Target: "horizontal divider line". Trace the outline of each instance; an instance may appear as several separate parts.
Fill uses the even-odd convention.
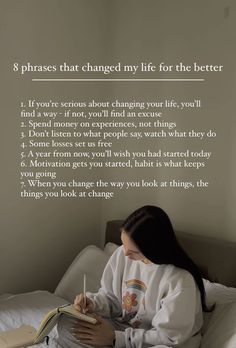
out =
[[[201,82],[205,81],[205,79],[32,79],[33,82]]]

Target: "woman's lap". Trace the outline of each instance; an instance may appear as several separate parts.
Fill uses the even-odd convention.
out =
[[[82,344],[79,342],[73,334],[73,328],[75,321],[77,320],[65,315],[61,315],[59,319],[57,327],[58,331],[58,340],[61,347],[66,348],[91,348],[91,346]],[[107,347],[102,347],[105,348]]]

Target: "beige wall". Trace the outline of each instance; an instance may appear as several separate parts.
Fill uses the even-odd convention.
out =
[[[181,61],[188,65],[195,61],[201,64],[224,64],[224,72],[220,74],[205,74],[206,82],[201,84],[195,83],[142,83],[119,85],[114,85],[113,94],[118,98],[142,99],[151,100],[157,98],[179,98],[183,100],[201,99],[203,105],[200,112],[186,112],[184,115],[175,111],[174,118],[178,124],[179,128],[214,129],[217,133],[217,138],[212,141],[195,142],[188,139],[167,142],[163,140],[154,142],[152,148],[159,147],[177,149],[185,149],[189,147],[195,150],[207,149],[213,152],[212,158],[208,163],[207,167],[200,172],[183,169],[172,169],[171,172],[164,169],[144,169],[137,174],[137,179],[143,177],[147,179],[196,178],[201,176],[210,182],[210,187],[206,190],[177,190],[170,189],[164,190],[142,189],[134,191],[127,191],[126,195],[120,195],[120,200],[115,200],[113,205],[103,203],[103,225],[107,219],[122,218],[128,213],[143,204],[152,204],[159,205],[167,211],[172,219],[176,229],[236,241],[235,220],[235,146],[234,133],[236,126],[234,105],[235,83],[235,48],[233,35],[235,31],[235,1],[170,1],[161,1],[129,1],[116,2],[113,12],[113,20],[116,26],[114,45],[114,56],[122,61],[135,64],[141,61],[164,62],[171,64]],[[105,174],[111,178],[116,179],[120,174],[111,170]],[[135,148],[142,150],[145,146],[140,142],[136,142]],[[134,177],[132,173],[127,173],[126,177],[132,180]],[[190,77],[190,74],[184,74],[180,77]],[[178,77],[173,74],[164,77]],[[131,145],[127,141],[127,148]]]
[[[1,206],[0,263],[0,292],[18,292],[41,288],[53,289],[75,255],[87,244],[100,244],[100,205],[98,200],[88,200],[84,201],[67,199],[46,201],[32,199],[24,200],[19,198],[19,146],[20,142],[19,137],[20,132],[18,111],[20,101],[29,99],[54,100],[81,100],[92,97],[99,98],[107,90],[101,86],[94,85],[68,84],[33,84],[30,80],[32,75],[22,77],[12,72],[13,63],[18,62],[22,64],[29,62],[36,64],[58,64],[65,61],[74,64],[92,59],[96,61],[103,61],[105,52],[104,47],[108,33],[106,26],[106,1],[32,1],[25,0],[21,1],[0,1],[1,81],[1,137],[2,144],[1,185]],[[89,181],[101,175],[97,172],[86,172],[74,174],[80,178],[85,176]]]
[[[17,292],[43,288],[53,290],[64,271],[78,251],[89,243],[100,244],[105,222],[109,219],[125,217],[127,213],[144,204],[154,204],[162,206],[170,215],[177,229],[235,241],[235,135],[234,101],[235,83],[235,49],[234,44],[235,22],[235,2],[228,0],[218,1],[150,1],[112,1],[82,0],[60,1],[26,0],[18,1],[0,0],[1,84],[1,150],[2,154],[1,177],[0,292]],[[201,113],[192,113],[184,118],[179,113],[174,114],[180,127],[213,128],[218,132],[217,139],[210,143],[190,144],[197,149],[206,146],[214,152],[214,157],[202,174],[212,182],[211,187],[206,191],[148,190],[142,189],[117,193],[113,201],[85,200],[53,200],[49,201],[23,200],[18,197],[19,183],[19,117],[16,112],[19,101],[25,98],[56,98],[60,99],[91,98],[144,99],[148,100],[169,97],[192,99],[201,98],[203,102]],[[65,61],[73,63],[90,60],[101,65],[120,61],[126,64],[137,64],[143,61],[174,63],[182,61],[190,64],[197,60],[203,64],[224,64],[223,74],[208,74],[204,84],[176,84],[168,83],[146,84],[142,83],[105,85],[97,84],[61,84],[33,85],[28,77],[22,79],[11,71],[13,62],[31,61],[37,64],[57,64]],[[163,178],[181,177],[187,174],[174,169],[170,172],[154,169],[145,169],[138,172],[111,170],[100,172],[87,171],[82,174],[88,178],[120,179]],[[185,147],[190,145],[186,139],[183,143],[169,142],[170,147]],[[167,146],[163,140],[152,146]],[[142,150],[144,143],[135,144],[136,148]],[[127,148],[134,146],[127,141]],[[197,173],[191,172],[193,178]]]

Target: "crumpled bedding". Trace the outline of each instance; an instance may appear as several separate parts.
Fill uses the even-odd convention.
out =
[[[47,291],[36,291],[27,293],[14,295],[9,294],[5,294],[0,296],[0,332],[10,330],[19,327],[24,324],[33,326],[37,330],[41,322],[46,313],[54,308],[55,308],[68,302],[67,301]],[[56,326],[51,332],[49,336],[49,346],[46,345],[46,342],[37,345],[38,348],[43,348],[47,347],[54,348],[61,348],[57,340],[57,331]],[[35,348],[37,346],[30,346]]]

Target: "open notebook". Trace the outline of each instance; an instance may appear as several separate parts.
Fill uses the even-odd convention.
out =
[[[65,314],[74,318],[88,322],[92,324],[96,324],[97,320],[91,316],[83,314],[79,312],[75,309],[73,305],[65,305],[56,308],[47,313],[43,319],[38,330],[28,325],[24,325],[16,329],[14,329],[0,333],[0,348],[21,348],[25,347],[42,342],[56,324],[61,314]]]

